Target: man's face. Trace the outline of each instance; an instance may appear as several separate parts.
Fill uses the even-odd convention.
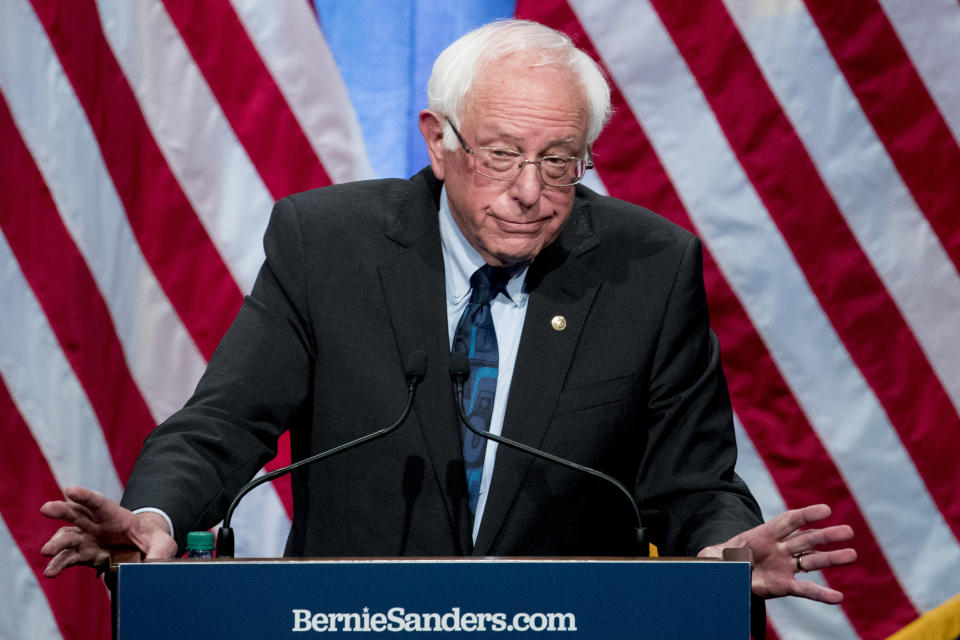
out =
[[[511,182],[492,179],[474,172],[474,157],[459,148],[453,152],[443,148],[438,139],[443,123],[438,114],[424,112],[421,116],[421,128],[427,140],[434,172],[445,184],[453,217],[464,236],[490,265],[503,266],[530,260],[557,238],[571,213],[575,187],[548,187],[541,184],[536,165],[526,165],[517,179]],[[518,151],[528,161],[548,155],[585,156],[588,119],[588,107],[585,95],[570,71],[555,65],[531,66],[523,56],[510,56],[493,63],[478,73],[464,103],[460,131],[469,148],[495,147]]]

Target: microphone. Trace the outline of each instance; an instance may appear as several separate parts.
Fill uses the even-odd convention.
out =
[[[424,350],[416,349],[409,354],[404,369],[408,387],[407,401],[399,418],[387,427],[306,458],[256,478],[242,487],[229,506],[224,517],[217,539],[217,558],[233,558],[235,545],[234,533],[230,525],[233,513],[242,498],[256,487],[302,467],[385,435],[400,426],[406,419],[411,409],[417,387],[425,377],[428,359]]]
[[[479,430],[472,426],[464,414],[463,405],[463,389],[470,372],[469,360],[465,352],[455,351],[450,354],[449,371],[454,387],[456,397],[457,411],[460,421],[473,433],[481,437],[555,463],[598,478],[617,488],[627,499],[634,513],[636,522],[635,537],[638,549],[643,556],[647,555],[645,547],[645,531],[643,527],[640,512],[633,497],[625,486],[613,477],[602,472],[519,442],[484,431]]]

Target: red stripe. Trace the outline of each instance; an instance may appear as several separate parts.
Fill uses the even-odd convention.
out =
[[[82,384],[107,439],[118,475],[123,479],[128,477],[143,438],[156,425],[130,373],[107,306],[85,262],[60,218],[48,189],[16,127],[6,102],[0,95],[0,137],[4,142],[0,147],[0,198],[5,203],[0,209],[0,226],[29,284],[33,290],[67,359]]]
[[[874,0],[847,0],[843,2],[806,0],[808,9],[852,90],[916,202],[927,218],[956,267],[960,270],[960,225],[958,221],[958,204],[960,200],[960,148],[879,3]]]
[[[33,6],[48,35],[98,140],[103,158],[115,184],[138,242],[166,294],[202,353],[209,358],[240,306],[242,295],[163,157],[147,126],[136,99],[105,38],[98,20],[98,9],[92,0],[61,2],[53,0],[32,0]]]
[[[708,251],[704,251],[704,275],[709,294],[712,324],[724,348],[724,369],[730,382],[732,399],[740,417],[763,458],[770,463],[769,470],[786,503],[792,508],[825,501],[834,506],[833,522],[847,522],[855,528],[859,560],[855,565],[824,575],[830,585],[847,593],[844,610],[861,632],[885,634],[886,624],[874,621],[877,602],[882,602],[894,628],[915,618],[917,614],[896,579],[855,500],[789,390],[756,331]],[[693,224],[619,88],[612,85],[614,116],[595,145],[598,167],[608,191],[616,197],[653,207],[679,225],[693,230]],[[565,2],[519,2],[517,16],[536,19],[570,34],[581,48],[603,64],[582,26]],[[818,478],[813,489],[810,477]]]
[[[277,199],[295,192],[331,184],[329,177],[283,96],[228,0],[164,0],[164,4],[230,123],[271,193]]]
[[[652,2],[700,86],[732,148],[801,267],[820,304],[889,417],[926,484],[928,490],[956,536],[960,538],[960,468],[954,460],[960,432],[960,418],[917,341],[844,220],[800,140],[786,118],[720,0],[704,0],[680,4],[659,0]]]
[[[281,434],[278,444],[277,454],[275,458],[268,463],[265,467],[268,472],[289,465],[291,461],[290,438],[289,431],[285,431]],[[290,473],[271,482],[282,503],[289,518],[292,520],[293,515],[292,483]]]
[[[64,498],[42,453],[35,442],[9,393],[4,381],[0,377],[0,431],[3,435],[3,444],[0,448],[0,467],[8,471],[0,475],[0,513],[21,553],[33,572],[47,600],[62,635],[69,639],[108,638],[110,634],[110,605],[104,585],[90,569],[73,569],[54,579],[43,577],[43,571],[48,559],[39,553],[39,548],[58,530],[61,523],[45,518],[39,512],[39,507],[46,501]],[[3,615],[18,615],[5,604]],[[6,579],[10,576],[5,564]]]

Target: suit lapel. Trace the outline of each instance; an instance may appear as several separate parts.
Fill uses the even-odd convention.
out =
[[[414,414],[421,430],[435,475],[444,495],[452,533],[465,554],[472,547],[465,501],[466,489],[455,404],[448,374],[449,348],[445,300],[445,283],[437,214],[440,185],[432,176],[421,173],[411,181],[411,196],[398,207],[396,216],[388,226],[387,235],[401,246],[399,252],[383,262],[378,269],[384,297],[400,353],[405,359],[412,350],[423,349],[428,355],[427,375],[419,387],[414,406]]]
[[[527,279],[530,296],[515,367],[503,429],[505,437],[539,448],[544,439],[585,321],[600,286],[598,275],[580,260],[580,256],[598,243],[590,223],[588,207],[580,201],[560,239],[540,254],[531,266]],[[533,460],[530,455],[500,446],[497,453],[491,486],[473,555],[488,555]],[[561,317],[566,324],[558,325]]]

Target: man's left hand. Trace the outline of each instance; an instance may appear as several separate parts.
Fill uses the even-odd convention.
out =
[[[823,545],[845,541],[853,538],[853,529],[847,525],[839,525],[818,529],[803,529],[808,525],[818,522],[830,516],[831,508],[823,503],[788,511],[767,522],[740,534],[721,544],[705,547],[697,556],[720,558],[725,547],[749,547],[753,554],[752,593],[758,597],[771,598],[791,595],[832,604],[840,603],[844,597],[841,592],[810,581],[797,579],[796,574],[849,564],[856,560],[857,554],[853,548],[826,551],[817,549]]]

